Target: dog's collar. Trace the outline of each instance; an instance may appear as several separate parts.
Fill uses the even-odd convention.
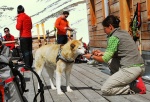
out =
[[[61,50],[62,52],[61,47],[62,46],[60,46],[57,57],[56,58],[56,62],[60,59],[67,63],[73,63],[75,61],[73,60],[68,60],[64,58],[61,54]]]

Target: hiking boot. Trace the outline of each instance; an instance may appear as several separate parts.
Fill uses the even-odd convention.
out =
[[[140,75],[137,79],[130,83],[130,89],[134,91],[136,93],[142,94],[146,94],[146,87],[143,81],[141,76]]]

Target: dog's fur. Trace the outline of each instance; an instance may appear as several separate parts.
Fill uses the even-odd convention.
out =
[[[72,90],[69,85],[71,71],[73,64],[74,63],[68,63],[60,59],[56,62],[56,58],[58,54],[59,48],[60,50],[60,45],[58,44],[48,44],[50,45],[45,45],[41,47],[38,49],[37,50],[35,54],[35,67],[38,74],[40,77],[43,68],[46,68],[47,73],[48,72],[50,79],[51,88],[53,89],[57,89],[57,93],[59,94],[63,94],[62,90],[61,89],[61,76],[63,71],[65,72],[66,76],[66,88],[67,92],[72,92]],[[82,39],[78,40],[73,40],[68,42],[68,43],[61,47],[61,55],[66,59],[71,61],[75,60],[78,55],[86,53],[85,52],[85,50],[83,46]],[[53,79],[54,72],[56,69],[56,87],[54,86]]]

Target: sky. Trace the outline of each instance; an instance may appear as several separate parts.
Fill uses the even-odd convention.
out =
[[[48,16],[61,10],[61,9],[66,10],[72,9],[68,18],[67,18],[70,24],[70,27],[76,30],[77,31],[76,35],[76,39],[81,39],[79,38],[83,37],[83,41],[87,43],[89,42],[88,28],[87,19],[87,14],[86,3],[81,3],[74,7],[72,6],[70,7],[69,5],[73,4],[80,1],[85,1],[83,0],[13,0],[13,3],[12,0],[0,0],[0,14],[2,11],[2,15],[0,17],[0,34],[1,32],[3,36],[4,35],[3,28],[5,27],[9,27],[10,29],[10,33],[16,37],[17,37],[19,36],[19,32],[17,31],[15,27],[16,25],[17,7],[19,5],[23,5],[25,9],[25,13],[32,17],[33,27],[32,32],[33,36],[37,36],[37,30],[35,25],[37,24],[41,24],[42,23],[38,21],[40,21],[44,18]],[[55,21],[57,17],[58,16],[47,19],[44,23],[45,29],[50,31],[53,30]],[[9,10],[5,10],[5,11],[1,8],[4,6],[10,7],[14,7],[15,8],[11,11]],[[40,33],[42,36],[42,29],[40,25]],[[44,11],[38,14],[37,14],[38,12],[43,11],[42,10]],[[64,9],[65,8],[67,9]]]

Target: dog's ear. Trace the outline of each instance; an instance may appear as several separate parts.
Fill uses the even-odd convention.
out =
[[[83,37],[78,40],[82,42],[82,39]]]
[[[72,43],[71,44],[70,46],[71,50],[74,49],[75,45],[76,44]]]

